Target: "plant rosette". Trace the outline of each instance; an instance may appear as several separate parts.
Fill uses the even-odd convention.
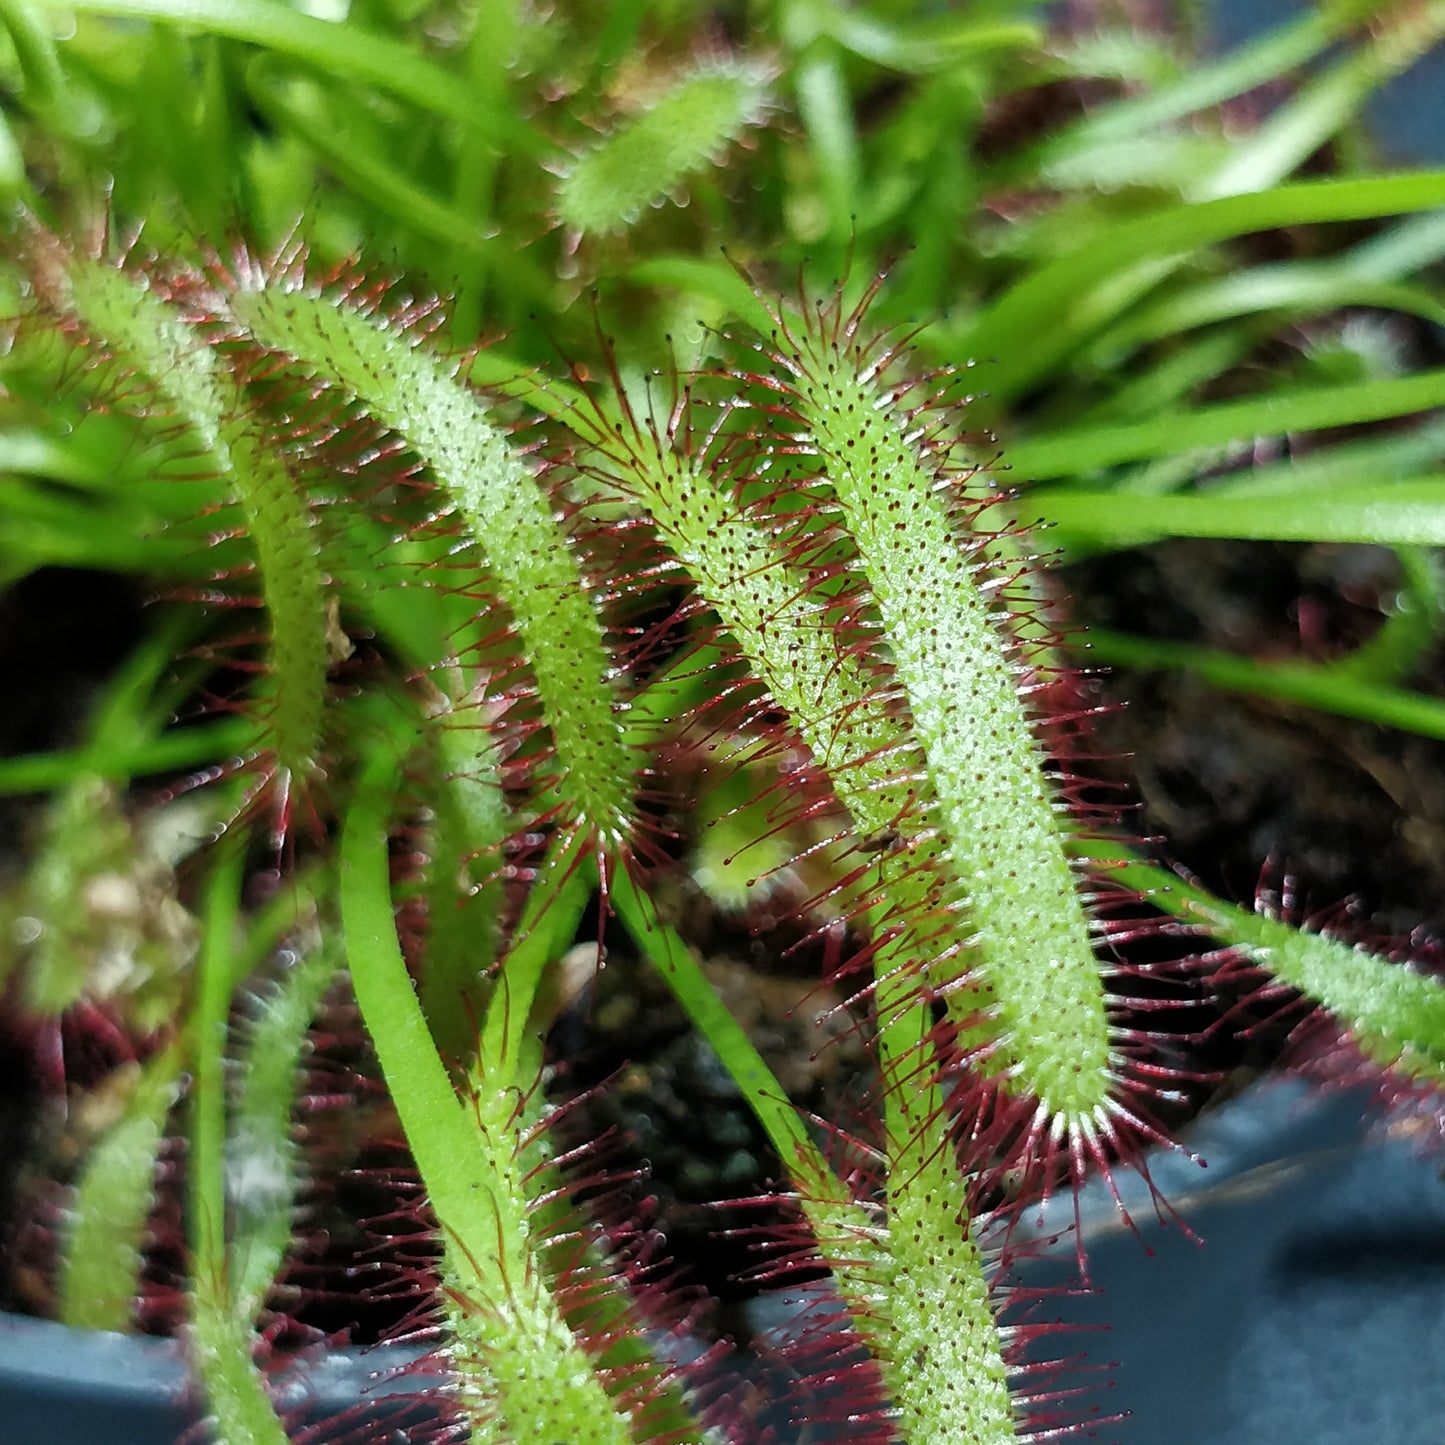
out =
[[[247,743],[206,781],[233,781],[217,841],[197,853],[189,954],[149,1035],[89,978],[28,974],[50,1041],[82,1036],[132,1050],[118,1114],[78,1175],[58,1272],[64,1319],[123,1323],[135,1296],[167,1117],[184,1091],[183,1289],[173,1292],[208,1412],[225,1440],[276,1445],[288,1438],[288,1387],[257,1342],[285,1334],[292,1248],[316,1171],[297,1092],[341,968],[408,1156],[376,1225],[394,1252],[358,1245],[380,1295],[406,1303],[403,1338],[434,1347],[436,1429],[488,1444],[689,1445],[758,1425],[715,1350],[692,1352],[688,1316],[641,1212],[594,1143],[562,1148],[543,1038],[571,991],[560,964],[590,929],[597,962],[612,930],[655,969],[755,1117],[777,1163],[768,1201],[791,1214],[759,1276],[783,1291],[826,1274],[837,1294],[829,1317],[780,1342],[817,1427],[919,1445],[1004,1441],[1074,1423],[1077,1400],[1029,1287],[1011,1285],[1028,1210],[1100,1176],[1115,1202],[1129,1165],[1167,1137],[1158,1116],[1197,1083],[1178,1036],[1155,1025],[1196,983],[1331,1025],[1358,1066],[1428,1092],[1445,1062],[1445,992],[1432,972],[1222,901],[1131,851],[1087,773],[1089,706],[1042,604],[1036,556],[969,442],[951,375],[916,375],[906,343],[868,322],[876,286],[858,303],[749,301],[724,365],[635,388],[615,360],[551,383],[514,371],[486,394],[468,376],[487,362],[441,344],[437,309],[359,275],[313,276],[300,252],[198,268],[92,255],[37,236],[31,261],[44,318],[101,371],[110,399],[214,488],[201,516],[229,515],[212,544],[236,551],[206,599],[259,617],[255,630],[227,638]],[[759,869],[740,889],[792,888],[787,919],[824,964],[872,1059],[876,1077],[851,1131],[801,1113],[710,980],[676,908],[685,780],[708,772],[717,790],[701,827],[749,822],[782,851],[749,860],[746,839],[715,860]],[[63,882],[96,868],[80,779],[54,809],[47,858],[28,899],[43,945],[66,923]],[[118,691],[130,696],[170,658],[156,649]],[[272,898],[257,899],[256,849],[269,852]],[[517,416],[547,427],[546,444],[524,443]],[[332,1098],[358,1095],[356,1061]],[[1165,966],[1137,949],[1174,948]]]

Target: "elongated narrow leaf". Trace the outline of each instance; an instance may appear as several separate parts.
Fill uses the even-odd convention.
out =
[[[1020,479],[1076,476],[1117,463],[1270,436],[1376,421],[1431,411],[1445,406],[1445,369],[1333,387],[1296,388],[1245,401],[1170,413],[1144,421],[1109,427],[1087,428],[1019,442],[1008,449],[1009,462]]]
[[[1445,739],[1445,701],[1422,694],[1367,681],[1344,665],[1334,667],[1280,662],[1265,664],[1217,650],[1142,638],[1098,629],[1088,632],[1085,643],[1099,660],[1130,666],[1186,669],[1222,689],[1276,698],[1419,733],[1424,736]]]
[[[985,384],[990,395],[1005,401],[1041,379],[1082,340],[1112,320],[1153,282],[1145,263],[1167,262],[1229,238],[1279,227],[1370,219],[1445,206],[1445,172],[1429,171],[1406,175],[1296,183],[1259,193],[1166,208],[1149,216],[1128,218],[1091,231],[1060,258],[1030,272],[992,304],[955,344],[959,356],[989,364]]]
[[[1254,496],[1248,494],[1155,496],[1064,488],[1043,489],[1029,493],[1019,510],[1116,546],[1131,546],[1169,536],[1212,537],[1257,540],[1445,546],[1445,474],[1334,488],[1322,495]]]

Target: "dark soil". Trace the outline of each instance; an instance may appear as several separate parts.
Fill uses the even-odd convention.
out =
[[[1182,672],[1114,670],[1098,679],[1101,699],[1123,705],[1100,719],[1094,733],[1117,758],[1107,769],[1128,779],[1141,802],[1137,832],[1158,838],[1158,855],[1186,867],[1224,898],[1249,903],[1260,886],[1277,889],[1290,878],[1302,917],[1351,905],[1364,935],[1435,934],[1445,923],[1445,743],[1287,703],[1222,692]],[[1261,660],[1330,661],[1359,645],[1379,626],[1400,582],[1395,556],[1384,548],[1177,541],[1073,567],[1063,575],[1081,622],[1214,648]],[[1432,694],[1445,685],[1444,658],[1437,654],[1402,684]]]

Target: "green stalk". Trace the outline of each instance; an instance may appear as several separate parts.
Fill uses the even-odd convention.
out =
[[[456,1094],[433,1043],[398,945],[392,913],[386,839],[398,774],[396,758],[383,749],[372,759],[346,822],[341,845],[342,914],[356,995],[444,1240],[443,1300],[456,1337],[451,1358],[461,1380],[461,1401],[478,1445],[563,1441],[570,1445],[635,1445],[631,1419],[608,1395],[588,1356],[566,1322],[540,1265],[522,1159],[521,1119],[535,1079],[503,1077],[504,1059],[489,1060],[489,1078],[466,1105]]]
[[[857,1212],[768,1065],[706,977],[685,940],[659,918],[654,902],[629,876],[619,880],[612,899],[632,938],[669,985],[698,1030],[716,1052],[756,1116],[800,1192],[801,1202],[816,1230],[852,1210],[856,1227],[866,1227],[866,1214]]]
[[[242,864],[239,853],[232,852],[217,865],[206,888],[199,993],[194,1013],[188,1227],[192,1255],[191,1334],[197,1369],[215,1422],[217,1438],[226,1445],[287,1445],[287,1438],[252,1359],[252,1322],[233,1309],[226,1244],[225,1118],[225,1053]]]

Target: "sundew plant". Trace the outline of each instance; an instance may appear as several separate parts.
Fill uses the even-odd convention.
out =
[[[1012,1282],[1041,1201],[1141,1167],[1205,1106],[1243,1052],[1326,1079],[1370,1078],[1389,1106],[1437,1119],[1445,1004],[1428,909],[1310,874],[1266,828],[1228,843],[1229,867],[1175,847],[1124,749],[1103,665],[1192,678],[1212,706],[1242,695],[1309,730],[1350,718],[1425,745],[1445,738],[1440,676],[1445,173],[1390,164],[1361,118],[1368,100],[1445,35],[1442,5],[1333,3],[1221,55],[1192,19],[1165,32],[1124,4],[1045,15],[1030,5],[622,0],[607,5],[0,2],[6,335],[0,403],[0,573],[13,681],[34,699],[5,724],[4,1020],[37,1156],[1,1180],[8,1304],[82,1328],[180,1333],[218,1440],[416,1439],[569,1445],[781,1441],[996,1442],[1128,1429],[1078,1404],[1080,1341],[1051,1331],[1049,1302]],[[589,1107],[636,1076],[573,1087],[578,1026],[606,1028],[598,970],[646,966],[756,1131],[751,1171],[713,1201],[741,1289],[797,1305],[785,1336],[731,1341],[619,1139],[588,1130]],[[1185,567],[1204,545],[1339,563],[1271,619],[1171,638],[1128,591],[1143,557]],[[858,1077],[825,1115],[721,977],[718,937],[747,938],[756,993],[792,969],[810,1060],[851,1048]],[[319,1425],[281,1387],[286,1361],[378,1335],[408,1348],[374,1357],[415,1414],[365,1404]]]

